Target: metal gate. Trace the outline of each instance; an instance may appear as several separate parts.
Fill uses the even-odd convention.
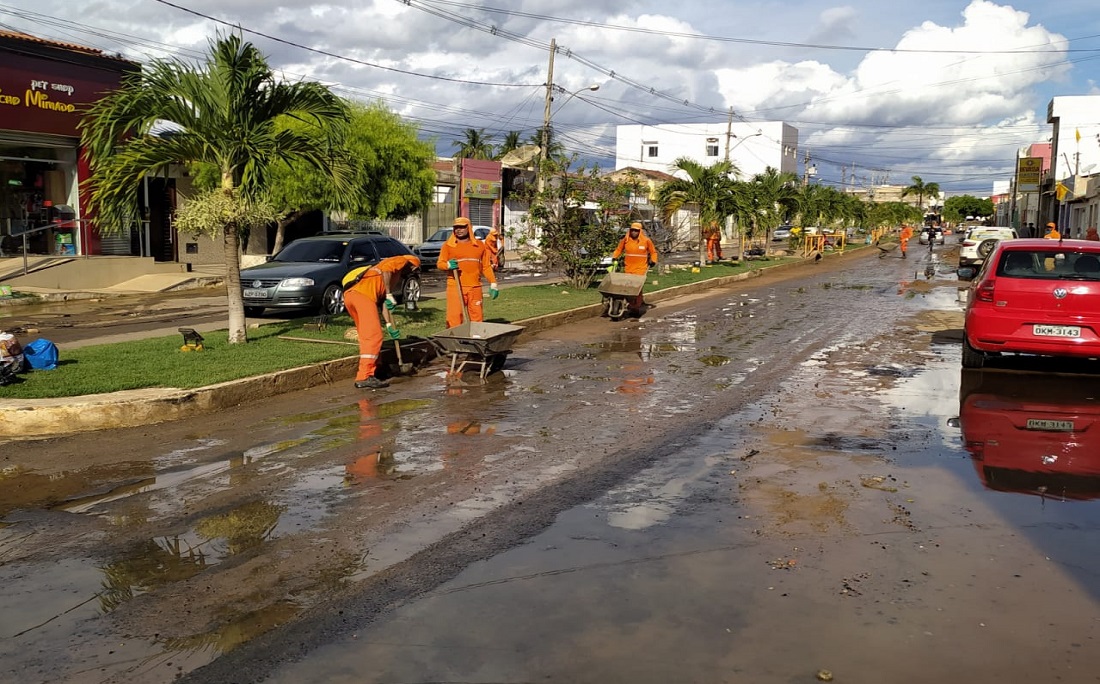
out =
[[[495,203],[493,199],[472,198],[468,199],[469,217],[473,225],[490,226],[495,225],[494,218],[494,207]]]

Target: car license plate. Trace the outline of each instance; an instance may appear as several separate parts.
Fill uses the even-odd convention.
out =
[[[267,290],[259,289],[243,289],[243,297],[247,299],[264,299],[268,298],[268,294]]]
[[[1026,429],[1030,430],[1060,432],[1074,432],[1074,423],[1070,421],[1039,419],[1028,419],[1026,422]]]
[[[1037,325],[1033,325],[1033,335],[1038,336],[1075,338],[1080,336],[1080,328],[1076,326]]]

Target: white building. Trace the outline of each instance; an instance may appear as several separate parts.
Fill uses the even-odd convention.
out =
[[[1069,178],[1077,174],[1086,175],[1100,170],[1100,96],[1059,96],[1053,98],[1048,105],[1048,123],[1053,124],[1052,154],[1051,163],[1054,179],[1059,180]]]
[[[631,167],[673,173],[671,166],[676,159],[686,157],[706,166],[728,158],[739,168],[741,179],[747,179],[771,166],[782,172],[798,173],[798,130],[782,122],[741,123],[736,121],[731,125],[723,121],[714,123],[642,125],[618,125],[616,135],[616,170]]]
[[[1053,98],[1048,105],[1048,123],[1053,123],[1051,164],[1052,178],[1070,188],[1065,206],[1060,215],[1054,214],[1064,234],[1075,237],[1082,236],[1086,229],[1100,225],[1100,96],[1059,96]]]

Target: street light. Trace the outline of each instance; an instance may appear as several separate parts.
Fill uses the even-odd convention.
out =
[[[759,131],[743,138],[731,133],[727,141],[727,147],[725,157],[725,161],[730,161],[730,155],[732,151],[749,139],[753,137],[762,136],[763,132]],[[729,138],[739,138],[739,141],[731,148],[729,145]]]
[[[540,167],[538,176],[537,191],[542,192],[544,188],[544,176],[541,169],[541,162],[548,158],[552,115],[562,109],[570,100],[581,92],[590,91],[599,91],[600,84],[592,84],[583,88],[577,90],[569,94],[556,109],[551,110],[552,98],[548,98],[544,112],[544,119],[543,126],[540,137]],[[567,92],[559,86],[551,86],[562,93]]]

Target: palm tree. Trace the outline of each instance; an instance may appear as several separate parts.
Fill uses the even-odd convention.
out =
[[[522,145],[521,132],[513,130],[507,132],[502,143],[498,148],[496,158],[499,159],[508,153],[517,149]]]
[[[674,161],[670,168],[674,171],[679,171],[687,175],[687,179],[678,177],[665,183],[658,191],[658,203],[667,218],[687,204],[693,204],[698,208],[700,225],[699,246],[701,264],[706,262],[706,250],[703,231],[713,223],[722,221],[729,214],[723,213],[723,208],[727,206],[734,186],[731,176],[740,172],[731,161],[719,161],[710,166],[704,166],[687,157],[681,157]]]
[[[458,149],[456,156],[462,158],[488,160],[493,158],[492,136],[483,129],[468,128],[464,130],[465,140],[455,140],[451,143]]]
[[[904,198],[910,195],[918,195],[918,207],[923,215],[923,201],[925,197],[929,197],[934,198],[939,196],[940,189],[937,183],[924,183],[920,176],[911,176],[912,184],[903,189],[901,196]]]
[[[797,174],[789,172],[780,172],[776,168],[768,166],[763,173],[754,175],[751,181],[753,187],[754,213],[751,235],[755,235],[756,227],[763,227],[766,240],[770,240],[770,234],[799,208],[799,191]]]
[[[198,66],[171,59],[149,62],[142,73],[126,79],[119,88],[90,107],[81,125],[90,167],[90,208],[102,230],[120,232],[136,215],[135,191],[143,176],[159,174],[175,164],[210,164],[220,172],[220,188],[187,204],[211,208],[204,225],[222,235],[229,306],[229,343],[247,342],[240,277],[240,234],[274,215],[262,202],[271,166],[279,160],[302,160],[328,172],[339,189],[347,190],[346,170],[334,162],[321,138],[276,126],[281,117],[292,117],[320,128],[341,126],[348,119],[345,104],[322,85],[314,82],[285,83],[278,81],[259,50],[236,35],[212,38],[207,63]],[[153,126],[166,124],[172,129],[171,135],[152,135]]]

